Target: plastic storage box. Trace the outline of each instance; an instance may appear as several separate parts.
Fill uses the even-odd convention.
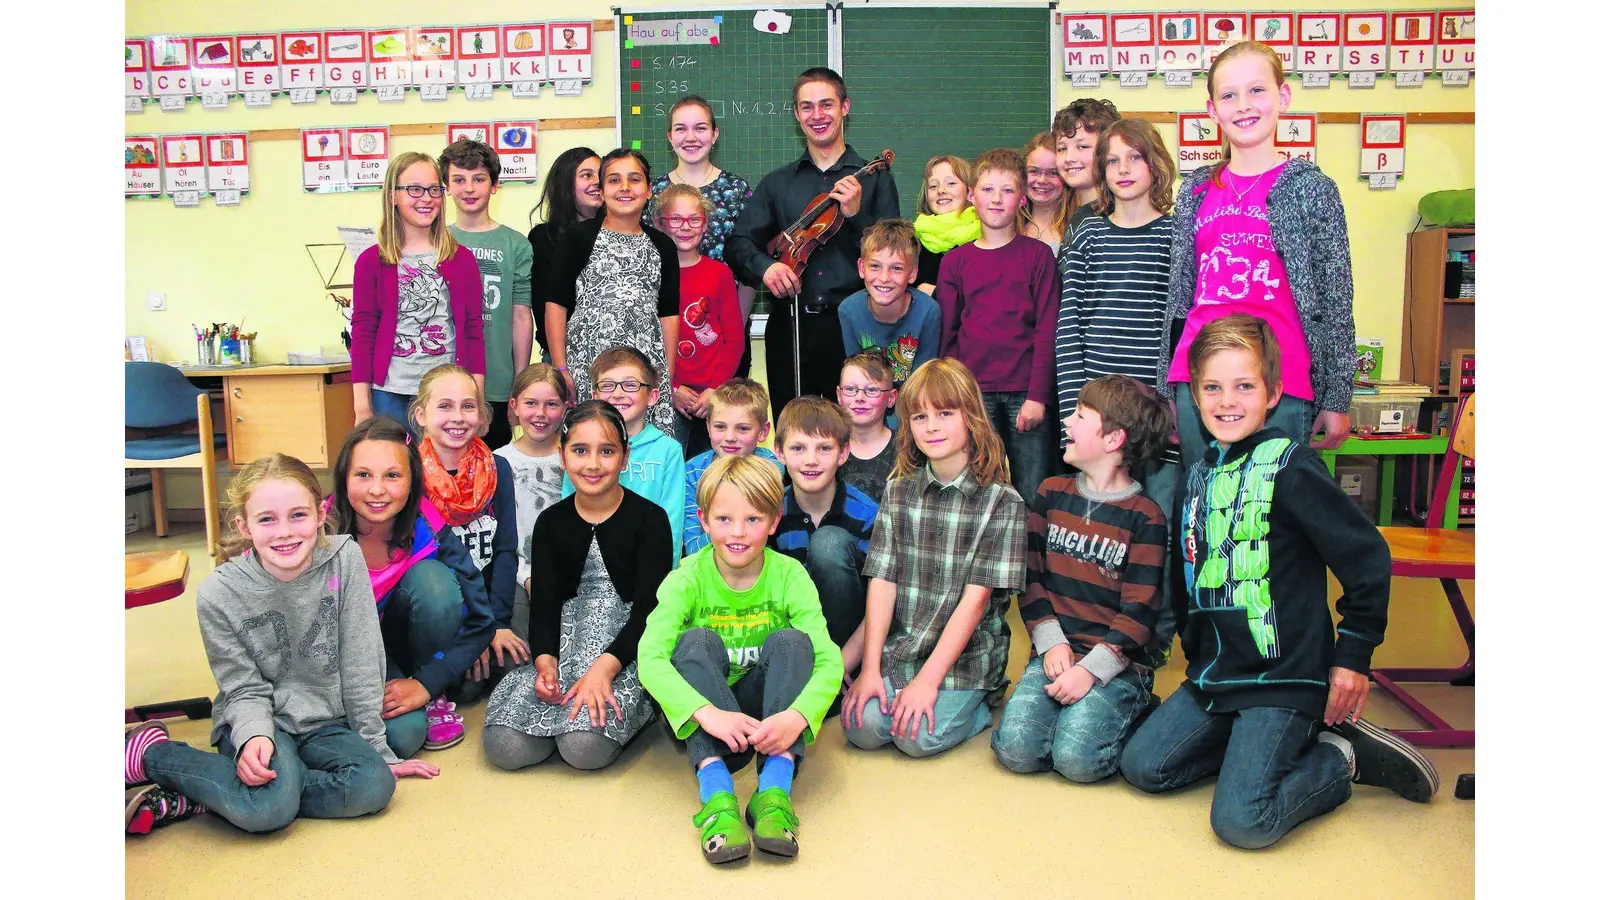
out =
[[[1412,434],[1417,432],[1422,401],[1420,397],[1380,395],[1358,395],[1353,397],[1349,411],[1352,433],[1361,436],[1392,434]]]
[[[1336,459],[1335,477],[1340,487],[1362,510],[1370,521],[1377,522],[1380,481],[1380,466],[1378,458],[1373,456],[1341,456]]]

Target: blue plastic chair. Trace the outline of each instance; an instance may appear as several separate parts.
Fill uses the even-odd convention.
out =
[[[149,469],[151,473],[155,525],[158,538],[168,535],[164,473],[168,468],[196,468],[200,469],[206,517],[205,521],[208,552],[215,558],[218,541],[218,516],[216,472],[216,447],[225,445],[225,435],[214,435],[208,393],[194,386],[177,368],[159,363],[125,362],[125,424],[128,428],[165,432],[141,438],[125,440],[125,469]],[[196,423],[197,434],[176,433],[177,427]]]

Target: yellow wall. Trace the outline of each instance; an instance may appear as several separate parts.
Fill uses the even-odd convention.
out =
[[[191,323],[241,320],[258,334],[257,358],[281,362],[288,351],[337,345],[343,320],[322,289],[303,244],[336,240],[334,225],[376,225],[381,201],[377,192],[307,196],[300,188],[300,160],[295,140],[252,143],[251,194],[236,208],[217,208],[207,198],[198,209],[178,210],[166,199],[126,202],[126,333],[147,335],[154,360],[186,360],[193,356]],[[1471,187],[1474,182],[1473,127],[1460,125],[1412,126],[1407,129],[1407,172],[1394,191],[1372,192],[1358,178],[1358,126],[1319,125],[1318,165],[1340,183],[1349,221],[1356,286],[1355,314],[1357,333],[1399,347],[1406,234],[1416,222],[1416,202],[1429,191]],[[324,97],[315,105],[295,106],[280,97],[270,109],[248,110],[236,99],[227,112],[203,111],[194,103],[182,114],[166,114],[153,107],[125,119],[128,134],[487,119],[493,117],[576,117],[616,115],[614,34],[596,34],[593,83],[577,98],[555,98],[548,85],[538,100],[514,100],[503,90],[491,101],[467,102],[458,90],[445,102],[423,103],[413,94],[402,104],[381,104],[365,93],[354,107],[332,107]],[[142,0],[125,4],[127,35],[415,24],[465,24],[558,16],[609,18],[611,0],[570,0],[533,3],[493,0],[455,7],[409,0],[336,4],[291,0],[249,5],[181,0]],[[1338,80],[1327,90],[1306,91],[1294,80],[1296,111],[1473,111],[1475,87],[1445,90],[1434,76],[1421,89],[1399,90],[1386,78],[1372,91],[1353,91]],[[1204,78],[1191,89],[1122,89],[1110,78],[1094,95],[1111,99],[1123,111],[1204,109]],[[546,130],[538,136],[541,174],[563,149],[585,144],[603,152],[614,145],[613,130]],[[539,186],[508,185],[490,207],[494,218],[525,231]],[[1098,8],[1238,9],[1236,4],[1202,2],[1102,4]],[[391,150],[438,152],[444,140],[438,137],[396,137]],[[1372,9],[1371,3],[1286,0],[1282,9]],[[144,297],[153,290],[167,293],[167,311],[147,312]],[[683,7],[687,0],[638,0],[636,7]],[[1385,377],[1398,376],[1399,352],[1385,354]],[[1437,8],[1437,4],[1405,0],[1398,8]],[[1162,126],[1169,148],[1175,147],[1175,127]],[[1074,95],[1065,82],[1057,95],[1063,105]]]

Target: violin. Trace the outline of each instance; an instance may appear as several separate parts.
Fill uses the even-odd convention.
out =
[[[811,255],[836,234],[842,225],[844,217],[837,200],[825,192],[812,199],[796,222],[771,240],[766,248],[769,255],[778,262],[791,267],[797,278],[801,275]],[[858,178],[888,169],[894,161],[895,152],[886,148],[882,154],[857,170],[853,175]]]

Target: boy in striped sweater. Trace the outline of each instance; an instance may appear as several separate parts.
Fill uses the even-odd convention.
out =
[[[1052,768],[1070,781],[1088,784],[1113,774],[1137,718],[1151,702],[1156,660],[1152,652],[1167,551],[1167,518],[1129,473],[1162,451],[1174,426],[1169,406],[1153,388],[1129,376],[1113,375],[1091,380],[1079,393],[1074,413],[1064,421],[1066,462],[1078,468],[1077,475],[1045,479],[1032,501],[1028,521],[1027,582],[1020,610],[1035,650],[990,742],[998,759],[1014,772],[1029,773]]]

